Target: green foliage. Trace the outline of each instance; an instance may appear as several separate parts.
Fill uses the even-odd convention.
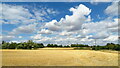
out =
[[[9,43],[3,43],[2,45],[2,49],[8,49],[9,47]]]
[[[67,45],[65,46],[63,46],[69,48],[71,46]]]
[[[118,44],[110,43],[108,43],[104,46],[92,46],[92,50],[119,50],[120,52],[120,45]]]
[[[64,47],[62,45],[52,44],[48,44],[47,47]]]
[[[61,45],[57,46],[60,47],[64,47]]]
[[[44,48],[44,47],[43,43],[39,43],[37,44],[39,48]]]
[[[89,47],[78,47],[73,49],[77,50],[91,50],[91,48]]]
[[[5,41],[2,41],[2,49],[32,49],[43,48],[45,46],[41,43],[35,43],[31,40],[26,41],[28,42],[18,43],[12,43],[14,42],[10,43],[6,43]]]
[[[7,43],[4,41],[2,41],[2,44]]]
[[[13,43],[13,41],[9,46],[8,48],[11,49],[16,49],[17,45],[17,43]]]
[[[71,44],[71,47],[90,47],[88,45],[78,44]]]
[[[18,44],[17,49],[24,49],[24,46],[23,45],[19,45]]]
[[[97,50],[115,50],[120,51],[120,44],[108,43],[104,46],[101,46],[97,45],[91,46],[80,44],[71,44],[71,46],[67,45],[66,46],[54,44],[48,44],[47,47],[77,47],[74,49],[83,50],[90,50],[88,49]],[[28,42],[18,43],[12,43],[14,42],[8,43],[9,42],[2,41],[2,45],[0,45],[0,49],[2,46],[2,49],[31,49],[44,48],[44,47],[43,43],[36,43],[31,40],[26,41]]]

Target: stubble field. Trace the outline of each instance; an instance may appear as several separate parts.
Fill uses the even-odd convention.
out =
[[[104,52],[100,51],[86,50],[72,50],[72,48],[42,48],[44,49],[34,50],[2,50],[2,66],[118,66],[118,55],[117,51],[115,52]]]

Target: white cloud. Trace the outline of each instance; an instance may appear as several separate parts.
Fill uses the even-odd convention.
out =
[[[50,15],[53,16],[58,14],[59,12],[58,11],[51,8],[49,8],[42,6],[38,6],[41,8],[39,9],[34,9],[33,11],[36,19],[42,22],[47,21],[49,21],[47,20],[51,18]]]
[[[18,38],[24,38],[22,36],[18,36]]]
[[[45,28],[46,26],[49,30],[54,31],[59,31],[60,29],[60,27],[56,24],[59,23],[55,20],[52,20],[52,21],[45,24]]]
[[[27,34],[32,33],[36,30],[36,25],[38,24],[35,23],[33,24],[32,24],[20,26],[12,30],[9,34],[13,34],[14,35],[23,33]]]
[[[32,36],[29,38],[33,39],[34,42],[38,42],[41,43],[39,42],[46,44],[44,45],[52,43],[56,43],[54,38],[50,37],[42,36],[41,34],[37,34]]]
[[[120,19],[116,18],[112,20],[115,20],[112,22],[108,22],[108,24],[107,24],[109,29],[110,28],[118,27],[118,20]]]
[[[2,9],[2,15],[3,13],[2,17],[0,17],[1,20],[2,18],[6,20],[7,20],[7,22],[3,20],[2,24],[3,23],[8,24],[19,24],[17,23],[24,24],[35,23],[37,21],[45,21],[50,18],[48,15],[49,14],[50,15],[54,15],[58,14],[58,11],[55,10],[51,8],[41,7],[41,9],[37,9],[37,10],[33,8],[33,9],[31,12],[30,9],[24,7],[24,5],[17,5],[7,4],[4,4],[0,5],[0,12]],[[33,5],[32,7],[34,7]]]
[[[58,14],[60,12],[53,10],[55,9],[46,9],[47,13],[50,14]]]
[[[73,35],[73,32],[61,31],[63,32],[59,33],[59,35],[68,36]]]
[[[11,42],[19,43],[23,42],[27,42],[29,40],[13,40],[8,42],[12,43]]]
[[[5,23],[7,24],[16,24],[21,22],[19,21],[30,19],[28,18],[32,17],[32,15],[29,11],[28,9],[24,8],[21,6],[14,5],[16,6],[6,4],[2,4],[2,6],[1,5],[0,7],[2,7],[2,12],[3,16],[2,18],[8,21],[8,22]],[[3,23],[4,23],[4,22],[3,21]]]
[[[118,36],[116,35],[110,35],[109,37],[104,39],[104,41],[110,41],[110,42],[114,41],[118,41]]]
[[[91,4],[97,5],[98,3],[103,2],[118,2],[120,0],[91,0],[91,2],[90,0]]]
[[[106,31],[107,23],[106,21],[101,21],[99,22],[95,22],[85,23],[81,26],[84,28],[81,33],[83,34],[81,35],[86,35],[92,33],[96,33],[104,30],[105,29]],[[102,26],[102,27],[101,28],[101,26]]]
[[[62,21],[63,23],[61,24],[65,24],[62,26],[67,25],[65,27],[68,27],[66,28],[68,32],[69,31],[73,31],[80,30],[81,29],[81,25],[86,21],[86,19],[85,15],[89,15],[91,11],[90,9],[85,6],[81,4],[76,8],[72,8],[74,7],[70,8],[71,13],[72,11],[73,13],[73,15],[69,16],[70,15],[66,15],[64,20]]]
[[[94,36],[96,35],[96,36],[100,38],[101,37],[101,38],[105,38],[106,35],[106,37],[112,32],[110,31],[114,32],[117,32],[118,28],[117,30],[118,26],[118,19],[115,19],[111,20],[103,20],[99,22],[95,22],[85,23],[81,26],[84,28],[86,29],[84,29],[80,32],[84,37],[84,35],[88,35],[92,33],[93,35],[94,33],[93,37]],[[102,34],[101,35],[101,33],[102,33]],[[99,36],[100,36],[100,37],[99,37]]]
[[[49,30],[45,29],[41,29],[41,31],[38,31],[38,33],[43,34],[52,34],[53,32]]]
[[[33,16],[33,19],[26,19],[28,15],[26,17],[21,15],[18,10],[22,9],[20,7],[19,9],[12,6],[12,8],[15,8],[16,14],[18,17],[20,16],[22,17],[17,19],[22,19],[22,22],[26,22],[28,25],[25,24],[16,28],[12,30],[9,34],[13,35],[20,34],[33,34],[31,33],[36,32],[39,34],[36,34],[30,37],[30,38],[36,42],[41,42],[45,44],[52,43],[62,44],[65,45],[75,43],[87,44],[92,45],[94,44],[94,39],[100,39],[96,41],[100,44],[103,45],[103,43],[106,44],[102,41],[112,41],[112,38],[115,41],[117,41],[116,36],[114,36],[110,33],[115,32],[117,32],[118,26],[118,19],[112,19],[114,18],[102,20],[98,22],[91,22],[92,20],[90,15],[89,14],[91,13],[91,9],[82,4],[78,5],[80,6],[74,7],[72,7],[68,10],[73,13],[71,14],[73,15],[65,15],[65,17],[60,19],[60,21],[54,20],[51,21],[43,24],[37,25],[39,24],[32,24],[39,20],[44,21],[46,18],[43,17],[41,17],[46,15],[46,17],[49,18],[49,15],[47,14],[52,14],[57,13],[52,9],[42,9],[47,11],[45,11],[39,10],[41,11],[36,10],[32,11],[35,13],[35,16]],[[108,7],[106,10],[106,12],[109,16],[109,14],[114,12],[115,11],[108,12],[109,9],[112,9]],[[17,20],[12,20],[12,22],[3,22],[6,23],[11,23],[20,22]],[[26,9],[22,7],[23,9],[20,11],[25,10],[24,12],[28,13],[29,15],[29,11]],[[17,38],[22,38],[22,36],[18,36]],[[36,29],[38,28],[39,25],[40,29]],[[4,37],[7,38],[11,38],[9,37]],[[13,9],[10,10],[13,11]],[[17,15],[18,13],[19,15]],[[9,17],[8,18],[9,20]]]
[[[41,34],[36,34],[38,35],[31,36],[31,38],[37,40],[42,38]]]
[[[104,39],[110,36],[109,35],[107,32],[108,31],[104,31],[104,30],[100,32],[98,32],[94,35],[91,37],[88,38],[92,39]]]
[[[9,41],[15,38],[15,36],[11,35],[1,35],[1,37],[0,38],[5,41]]]
[[[118,2],[113,2],[112,4],[105,9],[105,13],[112,16],[117,16],[118,14]]]
[[[2,3],[0,3],[0,22],[2,18]]]
[[[46,25],[45,26],[49,29],[53,31],[57,31],[61,30],[72,31],[80,30],[81,29],[81,25],[85,22],[90,21],[90,16],[87,17],[89,18],[84,17],[90,14],[91,10],[84,5],[82,4],[81,4],[77,7],[73,7],[68,10],[70,11],[74,14],[70,15],[66,15],[65,18],[61,18],[61,20],[59,22],[55,20],[53,20],[50,22],[46,23]]]
[[[85,40],[86,45],[87,44],[93,45],[94,43],[94,39],[99,39],[98,41],[99,43],[97,44],[103,45],[103,43],[106,44],[103,41],[103,39],[105,39],[109,37],[110,37],[111,33],[111,31],[115,31],[117,29],[116,27],[118,24],[118,20],[117,18],[113,19],[109,19],[107,18],[98,22],[91,22],[92,20],[90,15],[89,15],[91,12],[91,10],[85,6],[81,4],[79,6],[70,8],[69,11],[70,11],[74,14],[70,15],[66,15],[65,18],[61,18],[60,21],[54,20],[51,21],[45,24],[44,28],[48,28],[46,29],[54,32],[51,34],[55,36],[55,37],[56,38],[52,37],[43,37],[43,36],[41,37],[45,39],[41,39],[37,37],[36,36],[37,40],[45,42],[57,43],[61,44],[76,43],[81,43],[85,44],[83,43]],[[44,29],[40,31],[44,33],[48,32]],[[55,35],[56,33],[58,37],[57,38]],[[85,17],[86,16],[88,17]]]

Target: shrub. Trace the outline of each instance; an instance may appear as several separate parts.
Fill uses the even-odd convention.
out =
[[[9,44],[8,43],[4,43],[3,45],[2,43],[2,49],[8,49],[9,48]]]
[[[77,50],[91,50],[91,48],[89,47],[78,47],[73,49]]]
[[[8,48],[11,49],[16,49],[17,46],[16,43],[11,43]]]

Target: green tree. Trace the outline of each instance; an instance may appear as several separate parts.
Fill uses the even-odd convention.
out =
[[[24,49],[24,46],[23,45],[19,45],[18,44],[17,49]]]
[[[2,49],[8,49],[9,47],[9,43],[3,43],[2,45]]]
[[[38,47],[39,48],[43,48],[44,47],[43,43],[37,43]]]
[[[12,42],[9,46],[9,49],[16,49],[17,48],[17,44]]]
[[[4,41],[2,41],[2,44],[7,43]]]

